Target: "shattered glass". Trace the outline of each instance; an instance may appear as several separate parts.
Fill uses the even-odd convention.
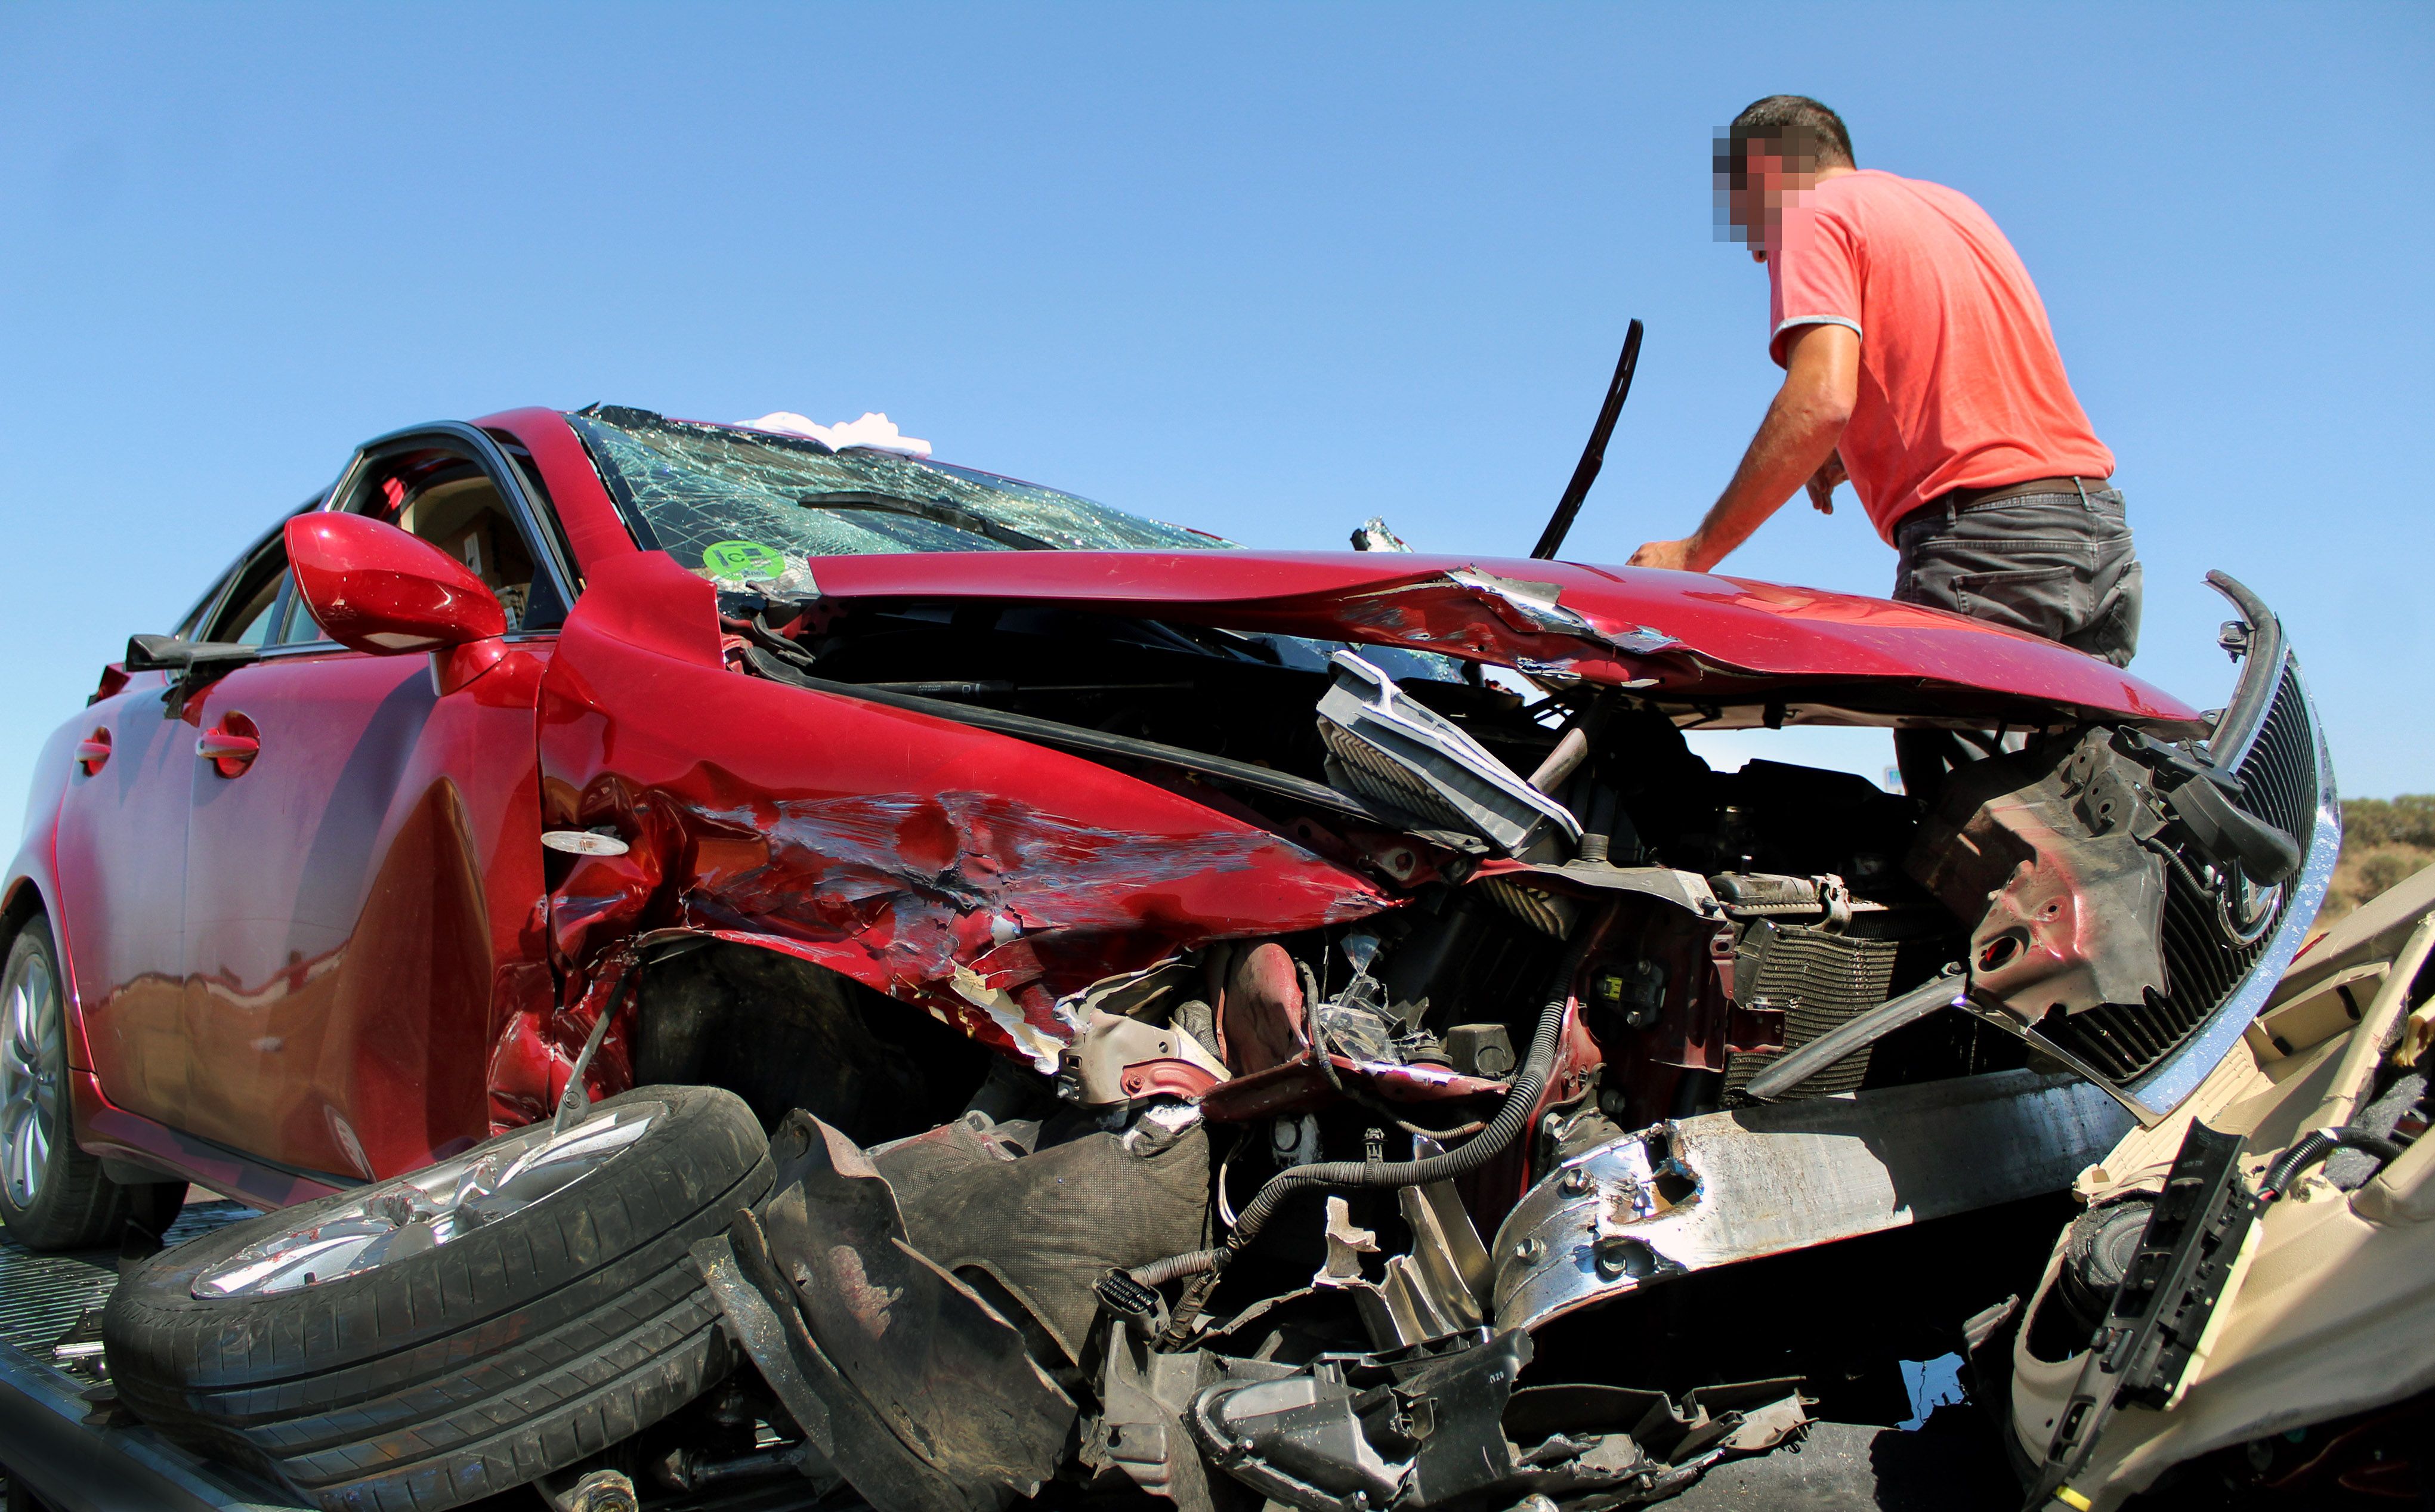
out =
[[[672,420],[636,409],[596,405],[568,418],[587,444],[612,493],[646,545],[668,550],[682,564],[717,578],[776,576],[762,564],[839,555],[1006,550],[1199,550],[1233,544],[1211,536],[1136,517],[1071,494],[948,464],[858,448],[837,452],[816,440]]]

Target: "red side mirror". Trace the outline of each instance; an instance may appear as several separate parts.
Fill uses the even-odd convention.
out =
[[[312,511],[290,519],[285,528],[285,545],[299,592],[316,621],[334,640],[353,649],[376,655],[432,651],[499,637],[506,632],[506,612],[493,593],[467,567],[436,547],[398,528],[367,516]]]

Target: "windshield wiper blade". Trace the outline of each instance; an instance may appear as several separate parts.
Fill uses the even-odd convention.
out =
[[[943,499],[920,500],[865,490],[836,490],[800,494],[794,502],[806,508],[848,510],[860,509],[900,514],[971,532],[1018,550],[1057,550],[1051,542],[1023,533]]]

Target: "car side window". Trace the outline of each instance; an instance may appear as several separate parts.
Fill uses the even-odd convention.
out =
[[[486,472],[468,460],[415,458],[416,465],[398,466],[383,478],[371,512],[434,545],[465,565],[499,597],[512,629],[527,630],[557,627],[565,614],[546,574],[538,573],[533,553],[520,523]]]
[[[277,644],[275,620],[289,596],[285,592],[288,576],[283,542],[275,539],[240,568],[235,584],[213,622],[207,641],[261,646]]]
[[[326,643],[331,639],[321,629],[299,593],[291,592],[287,596],[283,625],[273,638],[264,644],[285,645]]]

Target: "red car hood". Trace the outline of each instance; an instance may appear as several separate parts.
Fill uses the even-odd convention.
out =
[[[1057,604],[1193,623],[1392,645],[1646,688],[1651,696],[1766,702],[1770,694],[1873,711],[1995,712],[2023,699],[2101,716],[2196,726],[2196,709],[2099,660],[2045,640],[1934,610],[1878,599],[1704,575],[1533,560],[1418,555],[1217,550],[1177,553],[1036,551],[821,558],[813,564],[822,596],[834,599],[920,597]]]

